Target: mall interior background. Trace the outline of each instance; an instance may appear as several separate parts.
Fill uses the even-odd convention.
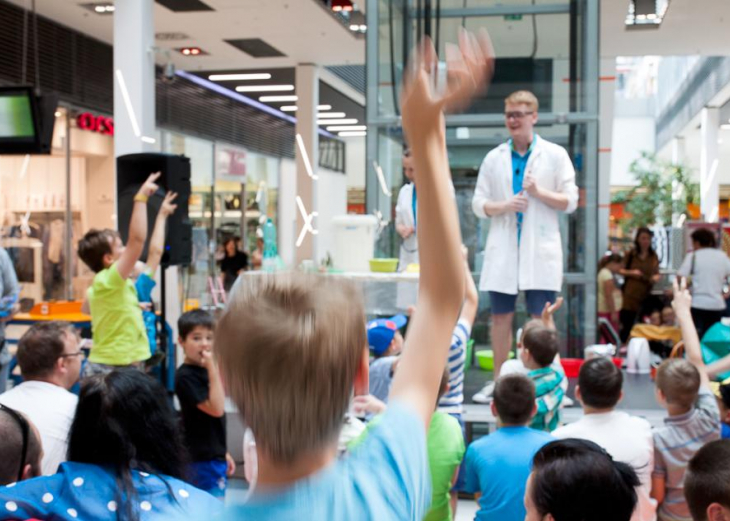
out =
[[[237,82],[210,80],[213,74],[263,74],[269,77],[246,85],[273,83],[303,85],[304,70],[315,70],[316,103],[367,129],[342,134],[320,125],[317,137],[318,178],[311,201],[316,207],[319,233],[312,254],[317,265],[335,250],[334,217],[350,213],[376,213],[382,226],[375,252],[380,257],[398,256],[392,209],[404,176],[400,167],[403,139],[399,121],[398,92],[408,51],[420,34],[430,33],[442,52],[446,43],[455,41],[458,27],[488,28],[496,44],[497,72],[492,89],[465,113],[447,117],[447,138],[464,238],[473,272],[478,276],[488,221],[478,221],[469,208],[478,168],[485,153],[507,138],[501,113],[503,96],[519,88],[533,89],[541,103],[539,134],[566,147],[575,165],[581,200],[578,212],[563,218],[567,305],[559,314],[558,325],[572,354],[596,338],[596,262],[608,248],[625,249],[630,233],[621,227],[625,205],[613,202],[618,193],[636,184],[630,166],[644,152],[688,168],[704,199],[657,226],[664,228],[663,269],[675,270],[684,251],[683,235],[671,231],[688,220],[727,221],[730,187],[730,68],[726,16],[719,1],[698,10],[690,0],[659,0],[654,18],[631,15],[628,1],[568,0],[440,0],[363,0],[359,5],[345,0],[204,0],[183,11],[175,1],[150,2],[154,13],[154,46],[148,50],[155,64],[155,131],[150,149],[189,156],[194,184],[189,214],[194,224],[194,263],[180,271],[178,294],[207,306],[213,302],[208,279],[216,273],[215,257],[225,236],[239,236],[242,248],[251,253],[264,215],[277,225],[279,254],[289,267],[302,262],[295,242],[301,226],[295,201],[301,166],[296,140],[296,112],[282,109],[298,102],[262,102],[259,95],[236,91]],[[114,31],[113,3],[37,0],[37,40],[32,22],[23,36],[25,0],[0,0],[0,86],[38,80],[41,88],[60,93],[52,154],[45,156],[0,156],[0,210],[4,245],[19,247],[34,269],[19,272],[28,296],[37,300],[80,298],[92,276],[76,258],[73,243],[89,227],[115,227],[115,149],[107,120],[114,122],[114,44],[124,39]],[[477,343],[487,343],[489,301],[484,296],[475,335]],[[22,41],[29,42],[25,79],[22,73]],[[384,184],[378,178],[376,165],[383,171]]]

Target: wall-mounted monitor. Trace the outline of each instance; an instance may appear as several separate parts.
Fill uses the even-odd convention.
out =
[[[28,86],[6,86],[0,88],[0,154],[45,154],[50,153],[53,130],[58,99],[57,94],[48,94],[41,96],[36,96],[33,88]]]
[[[40,125],[36,99],[31,87],[0,87],[0,153],[26,153],[37,148],[40,134]]]

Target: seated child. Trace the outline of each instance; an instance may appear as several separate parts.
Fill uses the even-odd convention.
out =
[[[627,463],[614,461],[607,452],[591,441],[578,439],[566,439],[551,442],[545,445],[535,454],[532,471],[528,480],[524,501],[527,514],[525,520],[580,521],[629,521],[637,503],[636,488],[640,482],[635,472]]]
[[[379,319],[370,321],[367,325],[367,334],[370,351],[374,357],[369,369],[370,393],[381,401],[387,403],[395,369],[397,365],[404,341],[403,337],[399,330],[407,324],[407,318],[403,315],[397,315],[387,319]]]
[[[464,254],[465,288],[464,302],[459,319],[453,331],[447,364],[449,372],[449,390],[440,398],[438,411],[450,414],[461,421],[462,407],[464,399],[463,389],[464,385],[464,367],[466,359],[466,350],[478,309],[478,294],[474,280],[466,258],[466,248],[463,248]]]
[[[656,397],[660,405],[667,409],[668,416],[664,421],[664,426],[654,430],[655,460],[652,482],[652,496],[659,502],[658,515],[661,520],[682,521],[691,521],[691,515],[684,494],[685,473],[690,459],[703,445],[720,437],[720,416],[715,397],[709,387],[709,381],[701,352],[699,339],[690,312],[692,299],[683,281],[680,289],[675,280],[673,306],[681,328],[687,359],[668,358],[658,369],[656,379]]]
[[[711,382],[710,386],[716,398],[721,420],[721,438],[726,439],[730,438],[730,379],[720,382]]]
[[[213,345],[214,327],[213,317],[205,310],[194,310],[184,313],[178,320],[179,342],[185,353],[184,363],[176,370],[175,392],[179,400],[185,441],[191,458],[191,463],[188,470],[190,482],[197,487],[217,497],[224,497],[227,483],[227,476],[231,476],[236,466],[226,451],[225,395],[221,379],[211,351]]]
[[[436,410],[432,417],[427,436],[427,447],[432,489],[432,500],[430,509],[423,521],[449,521],[454,518],[451,507],[452,501],[456,501],[456,492],[451,488],[457,481],[459,467],[462,461],[465,451],[463,435],[459,421],[451,415]],[[387,409],[387,405],[371,395],[355,397],[355,408],[371,414],[381,415]],[[367,437],[374,426],[379,423],[380,417],[376,415],[362,435],[348,445],[348,450],[352,451],[357,449]],[[449,390],[449,369],[445,367],[440,384],[439,398]]]
[[[522,374],[500,375],[496,383],[493,395],[492,412],[498,419],[498,430],[473,442],[468,448],[464,461],[465,485],[464,490],[478,495],[479,510],[474,521],[500,521],[525,519],[525,509],[523,501],[526,483],[534,454],[544,445],[554,439],[549,434],[527,427],[537,411],[534,382]]]
[[[579,420],[556,429],[552,434],[558,439],[576,438],[589,440],[604,448],[617,461],[625,462],[637,471],[641,484],[637,489],[638,503],[631,521],[654,521],[656,517],[656,505],[650,497],[654,449],[651,424],[646,420],[615,409],[623,396],[623,373],[608,357],[597,357],[587,361],[581,366],[575,394],[576,398],[582,405],[584,414]]]
[[[565,379],[564,373],[556,370],[552,365],[558,351],[558,338],[556,332],[543,326],[538,325],[528,330],[524,335],[521,357],[524,365],[529,371],[527,376],[535,383],[537,411],[531,422],[531,427],[540,430],[551,432],[559,425],[560,417],[560,408],[565,392],[561,385]]]
[[[450,193],[450,177],[445,142],[443,106],[463,104],[483,88],[491,70],[493,53],[485,35],[480,52],[475,53],[476,38],[462,38],[462,61],[452,55],[449,66],[454,78],[443,97],[436,95],[425,61],[433,59],[435,52],[426,42],[416,54],[416,65],[407,69],[413,76],[403,83],[402,119],[416,163],[418,196],[420,271],[417,313],[413,317],[399,366],[390,389],[388,408],[360,446],[344,459],[336,460],[337,437],[354,390],[367,382],[369,366],[363,300],[355,284],[330,277],[299,274],[265,274],[238,286],[217,326],[215,349],[228,389],[255,437],[258,461],[258,483],[248,502],[229,509],[226,519],[284,520],[305,517],[315,520],[422,520],[431,503],[426,435],[436,403],[451,335],[463,302],[464,278],[460,249],[461,242],[456,204]]]
[[[512,359],[505,361],[500,371],[500,376],[510,374],[521,374],[526,375],[531,371],[524,364],[522,360],[522,355],[524,336],[527,331],[536,326],[543,326],[553,331],[557,331],[554,320],[554,314],[561,308],[564,301],[563,297],[558,297],[555,303],[546,303],[541,315],[540,319],[531,319],[526,322],[524,326],[517,331],[516,340],[517,355],[516,359]],[[494,386],[494,382],[488,384],[481,390],[473,396],[473,401],[477,403],[490,403],[492,399],[492,395]],[[560,361],[560,355],[556,354],[552,366],[557,372],[564,376],[564,370]],[[573,405],[572,400],[566,395],[563,400],[562,406],[568,407]],[[568,390],[569,383],[567,378],[563,378],[561,385],[564,393]]]
[[[693,521],[724,521],[730,519],[730,440],[716,440],[705,445],[696,453],[689,463],[685,480],[685,495]]]
[[[129,226],[129,237],[125,247],[118,233],[112,230],[91,230],[79,241],[78,255],[96,274],[87,295],[92,322],[93,346],[85,371],[85,375],[110,372],[116,367],[133,365],[138,366],[150,357],[150,348],[136,290],[130,278],[144,248],[147,234],[147,200],[159,189],[155,182],[161,174],[156,173],[149,176],[134,198],[134,205]]]

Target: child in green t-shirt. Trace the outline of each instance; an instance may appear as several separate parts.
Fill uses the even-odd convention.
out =
[[[137,365],[150,357],[150,349],[136,291],[131,276],[144,248],[147,234],[147,201],[159,188],[156,183],[160,172],[150,175],[134,197],[134,204],[129,226],[129,237],[126,245],[122,244],[121,238],[117,232],[108,229],[102,230],[91,229],[79,242],[78,255],[96,274],[87,294],[87,299],[92,321],[93,345],[84,375],[108,372],[120,366]]]

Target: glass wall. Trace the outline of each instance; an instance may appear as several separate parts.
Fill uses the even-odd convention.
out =
[[[509,137],[503,118],[503,99],[514,90],[525,89],[535,92],[540,104],[539,135],[566,148],[576,169],[576,182],[580,191],[580,205],[574,214],[561,216],[561,229],[565,259],[565,287],[563,293],[567,302],[557,319],[568,353],[577,355],[582,346],[595,341],[595,277],[597,256],[597,175],[598,67],[598,2],[594,0],[575,0],[551,3],[526,0],[485,0],[467,8],[462,0],[441,0],[439,11],[420,9],[427,3],[414,0],[369,0],[367,6],[368,28],[367,49],[367,115],[369,131],[367,137],[367,165],[380,164],[386,183],[378,182],[377,176],[368,176],[366,191],[368,212],[378,211],[392,223],[379,236],[376,251],[377,256],[398,257],[399,239],[394,229],[394,208],[398,192],[404,182],[401,161],[404,140],[400,126],[398,94],[409,50],[421,35],[429,33],[442,57],[447,43],[456,43],[459,27],[473,31],[486,27],[493,40],[497,57],[495,76],[487,93],[476,100],[466,113],[447,116],[447,146],[461,222],[463,240],[469,249],[470,264],[478,280],[490,221],[476,218],[470,207],[479,165],[486,154]],[[488,295],[481,294],[481,310],[475,332],[477,343],[488,343]]]
[[[261,227],[268,217],[278,226],[278,198],[280,159],[249,152],[242,148],[224,143],[217,143],[170,131],[162,131],[163,152],[184,155],[190,158],[192,193],[189,205],[189,214],[193,227],[193,263],[183,274],[183,290],[185,297],[194,296],[199,301],[189,303],[205,306],[215,304],[211,292],[211,286],[217,289],[218,264],[223,257],[223,245],[228,238],[234,239],[239,250],[248,253],[250,262],[258,246],[257,238],[262,234]]]

